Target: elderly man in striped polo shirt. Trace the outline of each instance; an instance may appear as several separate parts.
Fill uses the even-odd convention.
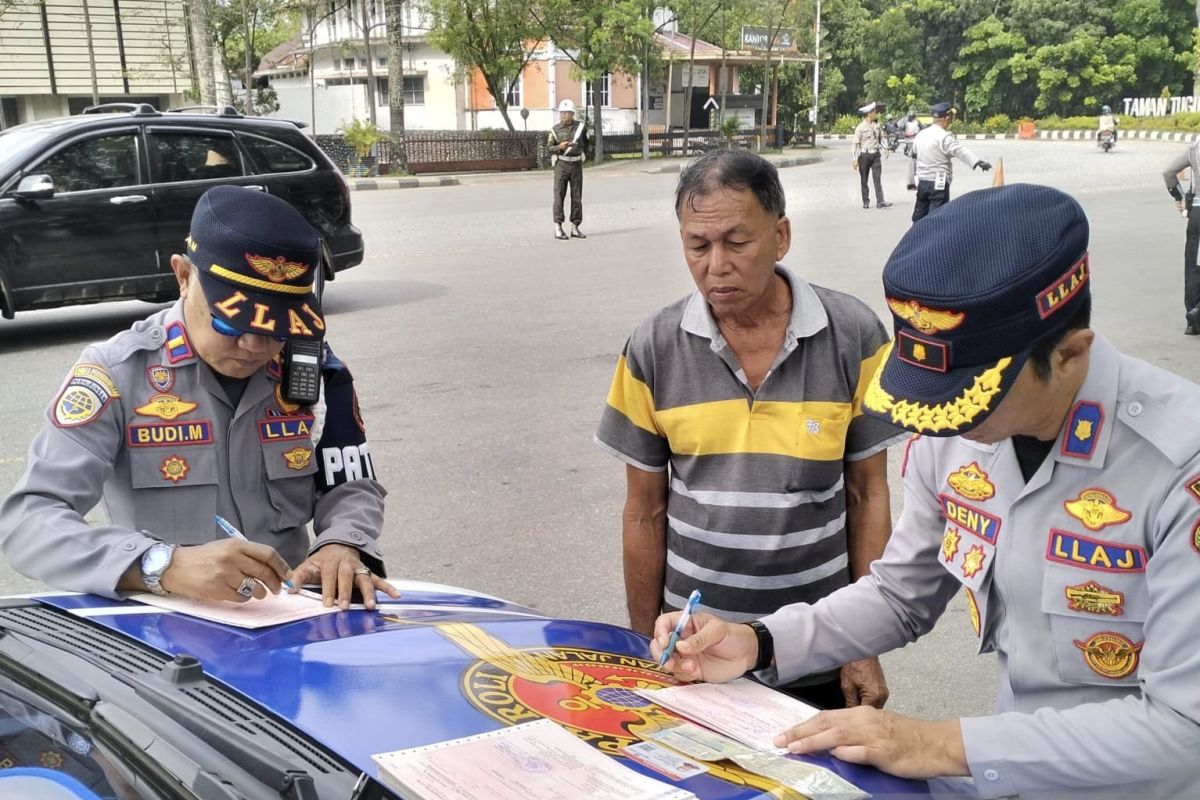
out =
[[[703,607],[731,620],[748,621],[793,602],[812,602],[861,577],[883,550],[891,531],[885,448],[903,438],[897,428],[863,415],[859,402],[889,337],[876,315],[854,297],[811,285],[780,264],[790,248],[791,231],[777,170],[766,160],[744,152],[720,150],[701,157],[682,173],[675,197],[685,257],[698,290],[652,315],[635,329],[620,357],[595,441],[626,464],[627,494],[623,517],[624,571],[631,628],[649,635],[660,609],[679,609],[693,588],[702,589]],[[791,692],[819,706],[883,705],[888,694],[879,662],[869,658],[805,680]]]

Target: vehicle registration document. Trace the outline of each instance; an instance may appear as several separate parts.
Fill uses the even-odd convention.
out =
[[[587,744],[550,719],[543,719],[460,739],[371,756],[379,767],[379,778],[408,800],[605,800],[696,800],[694,794],[642,775]]]
[[[132,595],[130,599],[165,610],[242,628],[254,629],[296,621],[339,611],[337,606],[326,608],[319,597],[314,597],[303,592],[295,594],[282,592],[277,595],[268,594],[264,599],[250,599],[245,602],[223,601],[198,601],[175,596],[162,596],[146,593]]]

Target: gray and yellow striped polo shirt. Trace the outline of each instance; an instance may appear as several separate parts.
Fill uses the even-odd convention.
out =
[[[816,600],[849,583],[843,462],[865,458],[906,437],[901,430],[862,414],[860,402],[889,337],[876,315],[855,297],[810,285],[779,265],[776,270],[790,282],[793,304],[784,347],[756,393],[752,389],[699,292],[659,311],[637,326],[620,357],[596,439],[601,447],[632,466],[649,471],[670,470],[664,608],[680,608],[693,588],[702,589],[703,606],[737,622],[757,618],[792,602]]]

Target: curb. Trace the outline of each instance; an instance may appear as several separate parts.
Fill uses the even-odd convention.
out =
[[[1188,142],[1200,141],[1200,132],[1150,130],[1139,129],[1135,130],[1118,131],[1119,140],[1136,139],[1151,141]],[[1086,140],[1094,138],[1097,130],[1059,130],[1037,131],[1035,138],[1041,140]],[[1010,133],[1000,134],[989,133],[983,134],[954,134],[959,140],[1012,139],[1019,139],[1019,135]],[[853,134],[820,134],[817,138],[827,140],[849,140],[853,138]]]
[[[779,169],[807,165],[821,162],[822,158],[818,156],[806,156],[802,157],[793,157],[777,159],[769,159],[774,166]],[[688,161],[682,161],[641,171],[646,174],[660,174],[679,173]]]
[[[373,179],[348,179],[349,187],[352,191],[363,191],[391,189],[423,188],[460,185],[458,178],[451,176],[434,176],[428,177],[381,178]]]

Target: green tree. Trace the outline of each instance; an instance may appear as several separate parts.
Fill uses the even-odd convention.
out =
[[[534,52],[541,35],[533,16],[533,4],[526,0],[426,0],[426,10],[431,19],[431,29],[428,35],[429,42],[453,57],[465,72],[477,69],[510,131],[516,130],[510,117],[507,93],[510,87],[519,77]]]
[[[278,46],[296,37],[301,30],[301,13],[284,0],[230,0],[212,4],[211,17],[213,37],[228,74],[238,76],[246,88],[253,87],[253,73],[263,56]],[[261,113],[277,110],[278,105],[273,92],[259,91],[247,95],[253,102],[246,113]]]
[[[953,77],[964,84],[966,103],[983,115],[1004,113],[1012,117],[1018,117],[1028,114],[1037,93],[1028,52],[1028,44],[1022,35],[1007,28],[999,18],[991,16],[966,30],[966,42],[959,52],[958,64]]]

